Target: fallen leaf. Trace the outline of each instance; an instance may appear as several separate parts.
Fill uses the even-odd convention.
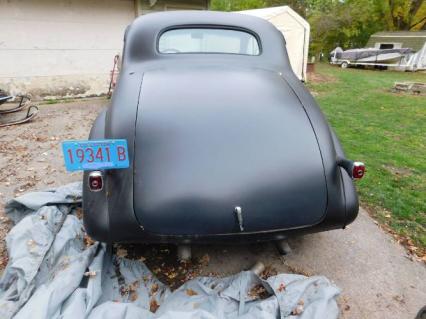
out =
[[[118,248],[116,251],[116,255],[119,257],[123,257],[122,258],[126,257],[128,253],[126,249],[122,248]]]
[[[138,299],[138,295],[137,293],[133,291],[134,292],[130,292],[130,296],[129,297],[130,301],[133,302],[137,300]]]
[[[89,272],[85,272],[84,275],[84,276],[91,277],[95,277],[97,273],[96,271],[87,271]]]
[[[129,299],[129,300],[133,302],[137,300],[138,298],[137,290],[140,285],[140,284],[139,280],[137,280],[132,283],[128,285],[124,285],[120,287],[120,292],[122,296],[124,296],[128,295]]]
[[[159,288],[158,284],[153,284],[151,287],[150,291],[150,295],[152,296],[156,294],[157,293]]]
[[[150,302],[150,311],[154,313],[158,310],[159,306],[159,305],[155,299],[151,299]]]
[[[194,296],[199,294],[195,291],[191,289],[186,289],[186,294],[189,296]]]
[[[166,274],[169,279],[173,279],[177,277],[179,275],[175,272],[171,272]]]
[[[85,233],[84,236],[84,243],[86,247],[88,247],[92,246],[95,242],[92,238]]]
[[[283,283],[281,283],[278,288],[277,290],[280,292],[284,291],[285,289],[285,284]]]
[[[295,309],[294,308],[291,314],[294,315],[299,315],[303,312],[304,308],[303,305],[297,305]]]
[[[209,264],[210,260],[210,258],[208,254],[206,254],[202,256],[200,260],[200,264],[204,266],[207,266]]]
[[[37,246],[35,241],[31,239],[27,241],[27,245],[30,250],[34,249]]]
[[[81,220],[83,217],[83,212],[81,208],[79,208],[81,207],[77,208],[75,213],[77,217],[77,218]]]
[[[265,268],[260,275],[261,278],[265,280],[272,276],[274,276],[278,274],[277,270],[273,267],[269,265],[265,267]]]
[[[251,288],[251,289],[247,295],[253,299],[261,298],[259,299],[266,299],[269,295],[263,285],[259,284]]]

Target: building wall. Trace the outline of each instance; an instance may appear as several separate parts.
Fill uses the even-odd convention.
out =
[[[179,0],[136,0],[136,4],[138,15],[146,14],[148,13],[161,11],[182,10],[204,10],[208,9],[208,5],[209,1],[207,0],[183,0],[185,1]]]
[[[133,0],[0,0],[0,87],[12,94],[23,93],[30,93],[34,96],[47,98],[51,97],[86,96],[103,94],[107,92],[109,84],[109,73],[112,68],[115,54],[120,53],[125,27],[135,18],[135,4]]]
[[[395,43],[400,44],[400,47],[405,48],[411,48],[416,52],[422,49],[422,48],[426,42],[426,31],[415,31],[411,32],[405,31],[407,32],[382,32],[377,34],[373,34],[370,38],[368,42],[365,47],[372,47],[379,48],[380,44],[387,43]]]
[[[255,16],[266,20],[273,24],[283,35],[285,39],[287,52],[291,66],[296,76],[303,81],[307,81],[307,67],[309,46],[310,26],[308,22],[288,6],[276,7],[239,11],[239,13]]]
[[[307,80],[306,75],[306,71],[309,43],[309,29],[305,29],[305,26],[301,25],[292,15],[290,12],[285,12],[277,16],[276,16],[268,20],[273,24],[282,32],[286,41],[286,47],[292,69],[298,78],[305,81]]]
[[[109,85],[114,56],[121,53],[123,36],[126,27],[138,15],[156,11],[184,9],[208,9],[208,0],[43,0],[0,0],[0,88],[11,94],[29,93],[35,98],[47,99],[52,98],[96,96],[107,93]]]

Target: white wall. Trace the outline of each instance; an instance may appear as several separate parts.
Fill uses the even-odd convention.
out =
[[[307,57],[305,42],[305,30],[303,26],[298,23],[288,12],[286,12],[278,16],[276,16],[269,20],[272,23],[282,32],[285,38],[287,51],[289,57],[290,63],[295,74],[301,79],[305,80]]]
[[[274,7],[259,9],[240,11],[239,13],[256,16],[264,19],[272,23],[283,35],[286,41],[286,47],[291,65],[294,72],[300,80],[307,81],[307,76],[306,76],[309,45],[310,27],[309,23],[288,6],[282,6],[280,7]]]
[[[163,11],[186,10],[207,10],[209,5],[208,4],[209,0],[156,0],[154,5],[149,4],[154,2],[153,1],[141,0],[136,0],[137,9],[138,15],[141,15],[154,12]]]
[[[133,0],[0,0],[0,87],[13,94],[29,92],[37,96],[83,96],[103,94],[107,92],[109,83],[109,73],[112,68],[114,55],[121,52],[123,35],[126,27],[135,17],[135,5]]]

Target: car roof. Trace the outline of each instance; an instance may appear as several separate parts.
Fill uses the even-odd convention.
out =
[[[137,18],[128,27],[125,32],[123,60],[123,68],[136,67],[145,63],[155,64],[155,61],[161,61],[161,63],[172,60],[176,63],[176,60],[186,61],[189,63],[212,61],[224,63],[255,64],[259,66],[269,66],[275,69],[289,68],[289,63],[285,45],[285,41],[281,33],[269,22],[261,18],[235,13],[231,13],[208,11],[173,11],[167,12],[151,13]],[[187,54],[183,53],[179,54],[162,54],[158,52],[157,47],[158,38],[164,31],[180,27],[196,27],[229,28],[240,30],[247,31],[255,35],[258,39],[261,50],[261,54],[257,56],[247,56],[231,54],[216,54],[203,53],[197,54],[191,53]]]

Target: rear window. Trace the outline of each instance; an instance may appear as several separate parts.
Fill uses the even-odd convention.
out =
[[[238,30],[205,28],[183,28],[165,31],[159,38],[159,52],[166,54],[193,53],[221,53],[230,54],[253,55],[260,55],[260,49],[259,44],[255,36],[248,32]]]

